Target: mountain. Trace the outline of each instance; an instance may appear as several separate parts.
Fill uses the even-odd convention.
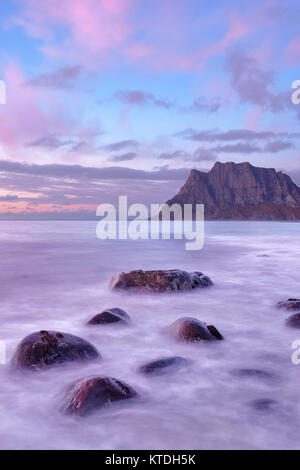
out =
[[[294,183],[290,177],[282,172],[271,169],[256,167],[247,162],[237,164],[232,162],[224,163],[217,162],[208,173],[203,172],[193,169],[184,185],[174,197],[166,202],[170,207],[173,203],[184,204],[204,204],[205,220],[300,220],[300,188]]]

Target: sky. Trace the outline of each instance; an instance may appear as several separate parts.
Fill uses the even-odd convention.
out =
[[[99,204],[108,203],[117,204],[119,195],[127,195],[130,203],[161,203],[173,196],[183,184],[191,169],[209,171],[216,161],[249,162],[254,165],[284,170],[300,185],[300,105],[291,103],[292,82],[300,79],[300,2],[296,0],[254,0],[250,2],[236,0],[22,0],[2,0],[0,4],[0,78],[6,85],[6,104],[0,104],[0,218],[89,218]]]

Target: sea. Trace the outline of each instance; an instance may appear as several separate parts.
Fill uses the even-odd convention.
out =
[[[300,223],[276,222],[205,222],[204,247],[199,250],[185,250],[185,239],[155,240],[101,240],[96,237],[96,221],[0,221],[0,343],[1,347],[0,382],[0,449],[104,449],[108,450],[151,449],[300,449],[300,366],[293,358],[300,330],[290,328],[284,323],[290,312],[276,308],[277,301],[300,296]],[[93,344],[102,355],[102,360],[80,363],[64,363],[40,372],[15,374],[10,371],[9,362],[18,343],[27,335],[40,330],[55,330],[80,336]],[[91,375],[103,375],[118,378],[133,387],[139,395],[137,399],[119,402],[84,417],[66,416],[61,410],[64,394],[74,380]],[[109,283],[112,276],[135,269],[174,269],[203,272],[213,280],[213,286],[186,292],[163,294],[149,294],[110,290]],[[214,325],[224,337],[223,341],[192,344],[177,343],[166,334],[166,327],[178,318],[189,316]],[[158,375],[142,375],[138,368],[151,360],[178,355],[189,360],[187,366]],[[122,308],[131,316],[131,324],[127,326],[116,324],[87,327],[86,322],[97,313],[112,307]]]

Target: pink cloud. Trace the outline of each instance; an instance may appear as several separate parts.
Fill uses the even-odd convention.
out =
[[[8,212],[16,214],[25,212],[32,213],[40,213],[63,212],[75,212],[85,210],[95,212],[97,205],[93,204],[82,204],[62,205],[64,204],[55,205],[47,203],[43,204],[34,204],[22,201],[17,201],[12,205],[4,202],[0,202],[0,214],[4,214]]]
[[[17,155],[14,153],[14,158],[21,158],[27,155],[26,146],[32,142],[46,139],[50,136],[65,136],[66,140],[74,138],[80,141],[84,141],[91,146],[101,132],[101,126],[99,119],[82,123],[82,115],[84,107],[80,97],[72,94],[70,98],[65,90],[60,90],[31,85],[24,76],[19,66],[15,63],[9,63],[4,72],[4,80],[6,84],[6,105],[0,105],[0,146],[7,151],[18,149]],[[31,147],[30,159],[33,152]]]
[[[7,92],[6,105],[0,106],[0,117],[1,121],[0,130],[0,143],[5,146],[10,147],[14,147],[31,138],[38,138],[41,134],[45,134],[48,130],[48,117],[41,109],[38,94],[32,88],[24,86],[25,81],[20,70],[16,64],[11,63],[5,70],[4,77]]]
[[[25,28],[28,34],[46,40],[43,50],[54,56],[64,55],[72,59],[79,55],[83,58],[86,54],[93,56],[101,54],[124,43],[130,35],[132,30],[128,18],[128,13],[135,0],[46,0],[42,1],[32,0],[19,0],[23,8],[22,14],[14,20]],[[68,35],[63,47],[48,43],[55,39],[55,26],[66,28]],[[86,57],[87,60],[92,57]]]
[[[156,66],[159,70],[170,69],[179,70],[184,72],[189,71],[199,70],[203,68],[208,60],[211,58],[225,53],[228,49],[242,38],[247,37],[250,31],[249,21],[247,23],[235,12],[229,14],[228,27],[226,33],[217,41],[203,45],[194,52],[189,54],[184,53],[179,50],[174,53],[174,48],[170,51],[163,50],[158,54],[159,59],[157,62]]]
[[[253,21],[249,26],[249,18],[244,19],[237,11],[228,13],[228,28],[225,34],[219,40],[207,44],[205,40],[205,32],[218,25],[207,27],[213,18],[208,18],[204,24],[192,23],[188,15],[189,10],[183,2],[165,0],[161,3],[154,2],[150,13],[137,22],[136,13],[144,6],[135,0],[19,0],[23,8],[16,21],[25,28],[28,34],[45,40],[40,49],[52,59],[66,59],[70,62],[75,61],[91,67],[97,67],[109,64],[113,58],[109,53],[114,51],[127,59],[152,67],[158,71],[168,69],[188,71],[201,69],[210,57],[223,53],[235,42],[253,32],[254,26]],[[196,28],[203,36],[202,46],[196,50],[195,44],[188,45],[191,28]],[[60,45],[55,34],[57,26],[65,29],[66,34]],[[146,34],[142,40],[136,38],[141,29]],[[105,56],[105,60],[96,60]]]
[[[236,13],[231,13],[229,17],[229,26],[227,31],[225,35],[218,41],[208,46],[203,47],[200,52],[200,61],[204,62],[213,56],[223,54],[228,48],[234,44],[240,39],[247,36],[249,32],[249,23],[247,23]]]
[[[286,58],[287,62],[291,64],[295,64],[299,62],[300,58],[300,36],[298,36],[292,40],[288,45],[286,51]]]

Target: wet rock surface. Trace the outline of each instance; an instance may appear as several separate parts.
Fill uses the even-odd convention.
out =
[[[210,341],[213,340],[220,340],[224,338],[213,325],[208,325],[194,318],[189,317],[185,317],[177,320],[170,325],[167,329],[167,333],[176,340],[180,342],[198,342],[204,340]]]
[[[110,308],[112,309],[107,309],[91,318],[87,323],[87,325],[100,325],[119,322],[124,324],[128,324],[130,322],[130,318],[128,314],[123,310],[119,308]]]
[[[135,390],[125,383],[113,377],[100,376],[98,377],[83,377],[72,384],[65,397],[62,409],[65,412],[69,414],[74,414],[82,416],[86,415],[97,409],[108,407],[112,402],[137,397]]]
[[[21,369],[40,370],[53,365],[69,361],[84,360],[89,360],[102,357],[94,346],[82,338],[69,334],[53,331],[42,330],[34,333],[24,338],[18,346],[11,360],[10,366],[12,370]]]
[[[124,272],[117,276],[112,278],[110,282],[110,287],[113,289],[132,289],[151,292],[168,292],[186,290],[190,290],[199,287],[207,287],[212,285],[211,279],[207,276],[200,272],[188,272],[176,269],[171,270],[150,270],[146,271],[140,270],[136,270],[126,273]]]
[[[290,327],[299,329],[300,327],[300,312],[292,315],[287,318],[285,324]]]
[[[293,298],[289,298],[289,299],[285,301],[281,301],[276,304],[277,307],[283,309],[294,311],[300,310],[300,299]]]
[[[162,358],[147,363],[139,367],[138,371],[143,374],[150,375],[157,375],[167,373],[174,370],[187,365],[190,362],[183,358],[178,356],[173,356],[175,357],[170,357]]]

